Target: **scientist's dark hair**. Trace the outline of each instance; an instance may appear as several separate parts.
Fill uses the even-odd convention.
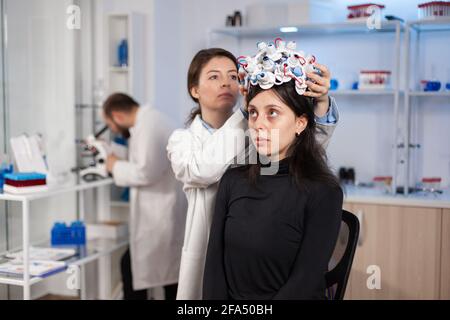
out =
[[[139,107],[139,104],[133,98],[126,94],[122,93],[114,93],[109,96],[106,100],[103,105],[103,110],[106,116],[112,118],[112,112],[114,111],[131,112],[135,107]]]
[[[236,64],[236,71],[237,69],[237,60],[235,56],[227,50],[220,48],[210,48],[201,50],[196,54],[190,64],[187,77],[187,86],[188,92],[190,96],[195,103],[200,102],[196,98],[192,96],[191,91],[195,86],[198,86],[201,72],[206,64],[212,59],[218,57],[224,57],[229,59]],[[201,110],[200,106],[196,106],[196,107],[192,109],[187,122],[187,125],[193,121],[198,114],[201,114]]]
[[[324,182],[328,185],[335,187],[340,187],[339,182],[337,178],[328,167],[326,154],[324,148],[316,141],[316,128],[313,99],[299,94],[295,91],[295,81],[290,81],[281,85],[275,85],[270,90],[285,104],[292,110],[297,117],[304,116],[307,120],[307,126],[294,140],[287,150],[288,163],[290,172],[298,186],[304,185],[303,181],[307,180]],[[258,157],[258,164],[249,164],[249,179],[255,184],[260,173],[261,164]],[[258,86],[251,86],[248,94],[246,100],[247,105],[259,94],[265,90]]]

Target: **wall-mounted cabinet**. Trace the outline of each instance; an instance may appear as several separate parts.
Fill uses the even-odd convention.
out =
[[[105,65],[105,75],[107,90],[107,94],[118,92],[123,92],[129,94],[140,103],[144,103],[145,95],[145,54],[144,50],[146,41],[145,36],[145,22],[144,15],[136,13],[115,13],[106,15],[106,31],[105,38],[107,51]]]
[[[113,93],[119,92],[128,94],[139,103],[145,103],[146,94],[145,89],[145,46],[146,42],[145,29],[145,15],[138,13],[110,13],[105,16],[105,21],[106,25],[104,38],[106,42],[105,47],[107,51],[105,63],[106,97]],[[112,186],[111,191],[113,200],[118,201],[124,197],[125,189],[116,186]]]

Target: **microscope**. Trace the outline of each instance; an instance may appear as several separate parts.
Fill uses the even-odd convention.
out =
[[[100,139],[99,138],[104,132],[108,130],[108,126],[104,126],[101,130],[94,134],[89,135],[83,143],[83,147],[84,151],[88,153],[89,156],[92,156],[92,161],[89,166],[80,168],[76,168],[75,171],[79,171],[80,177],[85,181],[91,181],[111,177],[106,168],[106,160],[108,156],[111,152],[111,148],[107,142]]]

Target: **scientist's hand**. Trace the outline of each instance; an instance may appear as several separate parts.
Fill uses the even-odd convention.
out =
[[[306,81],[309,90],[304,93],[304,95],[315,98],[316,103],[315,110],[315,115],[319,117],[325,116],[328,111],[329,105],[328,92],[330,87],[330,83],[331,75],[329,69],[324,65],[319,64],[318,62],[313,65],[318,69],[319,69],[321,74],[311,73],[306,74],[311,80]]]
[[[248,93],[248,88],[247,88],[242,84],[241,83],[244,78],[245,78],[245,74],[239,73],[238,75],[240,84],[239,85],[239,89],[240,93],[244,98],[244,104],[247,104],[246,103],[246,97]],[[245,105],[245,110],[247,110],[247,106]]]
[[[106,160],[106,168],[108,172],[112,173],[115,164],[119,159],[119,158],[113,154],[112,154],[108,156]]]

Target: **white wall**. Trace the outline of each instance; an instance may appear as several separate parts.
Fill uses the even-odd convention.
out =
[[[180,94],[186,91],[186,73],[183,63],[183,51],[182,30],[187,27],[183,24],[182,20],[185,13],[180,6],[183,1],[177,0],[165,0],[167,1],[155,0],[155,19],[153,25],[153,29],[155,42],[154,51],[154,101],[155,107],[167,114],[167,115],[181,126],[183,122],[185,114],[185,110],[180,103]]]
[[[15,136],[25,132],[31,134],[38,132],[45,137],[49,166],[56,171],[68,171],[75,165],[74,130],[75,121],[74,112],[74,61],[73,32],[66,28],[66,9],[71,1],[51,0],[28,1],[24,0],[8,0],[6,4],[8,19],[8,44],[6,64],[7,70],[7,84],[10,136]],[[32,241],[49,240],[51,227],[56,220],[71,221],[76,217],[75,195],[65,195],[46,200],[36,201],[31,204],[30,235]],[[21,245],[22,234],[21,209],[19,205],[10,205],[8,227],[10,249]],[[32,296],[45,292],[47,283],[33,287]],[[12,298],[21,298],[21,291],[16,287],[11,287]]]

